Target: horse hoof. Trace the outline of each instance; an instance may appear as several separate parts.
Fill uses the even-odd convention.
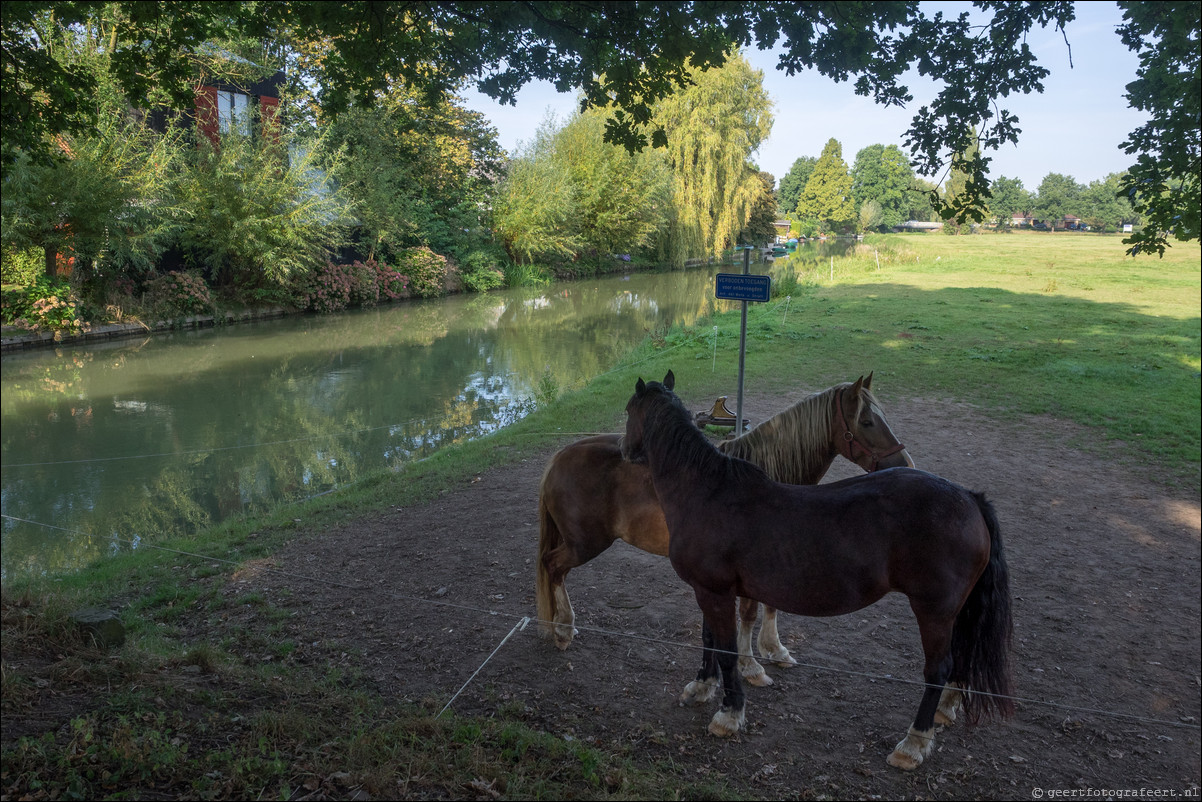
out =
[[[787,650],[783,650],[783,654],[774,655],[769,658],[776,666],[784,669],[795,667],[798,663]]]
[[[753,659],[740,658],[739,667],[739,671],[743,680],[752,685],[759,687],[765,687],[773,684],[772,678],[768,676],[763,666]]]
[[[571,643],[577,631],[574,627],[556,627],[554,634],[554,642],[557,648],[562,651],[567,649]]]
[[[716,694],[718,686],[717,680],[694,680],[686,686],[679,700],[680,705],[700,704],[712,700]]]
[[[774,684],[774,680],[765,672],[761,669],[760,673],[756,674],[750,674],[742,675],[742,678],[749,684],[758,687],[767,687]]]
[[[934,719],[936,725],[947,727],[954,726],[956,719],[956,714],[954,710],[952,711],[950,716],[945,714],[943,710],[937,710]]]
[[[727,710],[720,709],[714,716],[708,727],[710,733],[718,737],[731,737],[738,733],[744,722],[744,712],[740,711],[737,715]]]
[[[918,731],[910,727],[906,737],[896,745],[894,750],[887,759],[887,763],[892,766],[907,771],[911,771],[917,768],[932,751],[934,744],[934,729],[926,731]]]
[[[890,766],[906,771],[913,771],[921,764],[922,760],[913,757],[897,750],[896,750],[888,756],[887,761]]]

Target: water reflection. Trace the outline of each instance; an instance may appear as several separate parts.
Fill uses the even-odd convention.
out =
[[[109,344],[4,356],[2,367],[2,575],[70,571],[139,539],[151,542],[199,528],[226,517],[318,494],[384,468],[398,469],[406,463],[512,423],[533,409],[542,381],[556,387],[578,386],[608,369],[649,332],[676,324],[690,325],[714,311],[713,270],[699,270],[611,277],[548,287],[412,303],[324,317],[302,317]]]
[[[96,346],[4,356],[2,377],[3,519],[3,575],[72,570],[138,537],[153,541],[256,508],[317,494],[382,468],[395,468],[449,445],[488,433],[529,413],[544,376],[559,387],[581,383],[603,371],[648,332],[676,323],[690,324],[711,309],[712,270],[608,278],[529,290],[400,305],[328,317],[305,317]]]

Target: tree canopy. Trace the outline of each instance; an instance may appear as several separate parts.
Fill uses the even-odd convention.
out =
[[[1025,189],[1021,180],[1000,175],[993,183],[990,210],[998,219],[1001,225],[1004,221],[1007,226],[1015,215],[1034,212],[1034,197],[1033,193]]]
[[[812,218],[821,222],[827,231],[838,231],[841,227],[852,224],[857,215],[856,205],[852,195],[852,181],[847,165],[842,158],[842,148],[839,142],[832,138],[827,143],[798,201],[797,213],[800,218]]]
[[[874,144],[859,151],[852,168],[852,194],[858,206],[873,200],[879,205],[879,215],[871,225],[891,227],[899,225],[911,217],[911,211],[921,203],[927,203],[926,195],[918,186],[908,161],[898,146]]]
[[[1035,3],[977,0],[978,15],[933,13],[918,2],[653,2],[598,4],[560,1],[423,3],[292,0],[244,2],[34,2],[10,0],[2,5],[3,60],[2,89],[3,159],[6,171],[17,149],[48,156],[52,135],[89,124],[89,76],[55,60],[37,31],[36,20],[48,7],[67,26],[105,8],[116,9],[110,72],[130,98],[148,97],[156,85],[179,109],[189,104],[197,54],[215,37],[266,40],[285,59],[302,44],[322,40],[330,46],[311,66],[322,111],[333,116],[351,106],[368,104],[397,81],[417,91],[445,93],[468,79],[493,98],[512,103],[519,88],[536,78],[551,81],[562,91],[580,87],[585,105],[613,107],[605,137],[633,149],[667,143],[667,131],[653,119],[654,104],[693,81],[697,71],[723,64],[735,48],[784,46],[777,66],[791,75],[810,68],[837,81],[854,81],[854,91],[886,105],[903,105],[913,99],[902,78],[910,67],[942,86],[935,100],[917,109],[905,142],[918,175],[936,176],[955,155],[969,151],[968,131],[976,126],[982,156],[967,166],[964,191],[934,201],[943,217],[982,219],[988,195],[988,152],[1018,140],[1020,120],[998,103],[1011,94],[1041,91],[1048,69],[1039,63],[1026,38],[1038,28],[1067,32],[1075,6],[1066,0]],[[1122,40],[1141,57],[1140,78],[1127,87],[1132,106],[1150,112],[1151,121],[1130,134],[1126,148],[1137,159],[1124,186],[1138,210],[1147,210],[1148,228],[1133,246],[1136,251],[1163,250],[1167,236],[1199,238],[1199,3],[1191,2],[1123,2]]]
[[[755,70],[740,56],[735,56],[720,68],[701,71],[692,77],[693,85],[660,101],[654,109],[653,121],[666,132],[666,151],[673,176],[673,213],[667,233],[666,257],[679,266],[692,257],[715,256],[733,245],[763,195],[762,181],[748,160],[768,136],[772,128],[771,102],[762,84],[762,72]]]
[[[796,159],[787,174],[781,179],[777,193],[778,207],[781,213],[786,216],[792,214],[797,206],[797,202],[804,187],[817,162],[817,157],[804,156]]]

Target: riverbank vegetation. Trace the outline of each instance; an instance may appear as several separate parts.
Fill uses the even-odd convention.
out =
[[[655,332],[611,370],[583,387],[547,387],[536,412],[491,435],[301,504],[109,557],[75,576],[4,579],[3,778],[6,794],[36,798],[142,796],[290,798],[308,792],[347,797],[360,788],[373,796],[529,798],[746,798],[754,789],[681,774],[671,762],[642,759],[629,741],[589,745],[530,727],[518,702],[499,700],[494,715],[481,719],[437,715],[444,699],[412,704],[381,697],[348,660],[335,664],[300,660],[285,601],[243,590],[240,581],[284,545],[357,517],[428,501],[490,469],[541,455],[567,439],[560,432],[616,430],[635,378],[674,372],[689,404],[733,392],[740,316],[733,310],[688,327]],[[842,259],[776,267],[793,273],[792,293],[752,307],[748,321],[747,384],[756,393],[820,388],[874,370],[881,398],[940,398],[974,405],[988,418],[1048,416],[1078,424],[1078,435],[1058,444],[1197,494],[1202,430],[1198,391],[1200,255],[1197,245],[1172,249],[1162,261],[1125,257],[1120,237],[1021,233],[991,237],[873,236]],[[81,606],[117,607],[128,634],[124,645],[104,652],[78,634],[68,615]],[[919,444],[909,444],[916,460],[925,459]]]
[[[962,66],[946,75],[946,119],[916,119],[911,159],[894,144],[867,147],[849,170],[834,139],[820,159],[801,157],[775,192],[775,177],[757,170],[753,154],[771,130],[771,102],[740,52],[759,32],[778,29],[772,4],[717,8],[624,9],[636,18],[596,36],[661,41],[659,48],[585,48],[519,7],[444,8],[411,30],[460,31],[447,40],[368,25],[375,50],[345,51],[367,34],[354,8],[331,13],[304,2],[243,6],[236,12],[111,2],[85,5],[5,4],[4,47],[23,68],[4,75],[3,322],[27,329],[71,333],[98,322],[168,320],[209,311],[267,307],[323,311],[460,290],[479,291],[637,265],[717,258],[736,243],[769,244],[782,214],[800,236],[854,234],[954,212],[956,221],[996,219],[1002,227],[1026,212],[1057,222],[1072,214],[1096,230],[1134,222],[1137,247],[1154,249],[1169,235],[1196,240],[1196,202],[1170,224],[1139,230],[1141,209],[1165,210],[1197,196],[1196,172],[1143,163],[1084,188],[1068,176],[1049,175],[1035,193],[1002,176],[989,197],[977,151],[1014,139],[1013,119],[1001,114],[972,115],[989,98],[960,95],[972,78]],[[507,98],[533,76],[579,85],[589,109],[559,124],[551,120],[523,152],[504,154],[488,121],[465,108],[454,92],[473,76],[492,95]],[[849,24],[864,55],[895,51],[891,32],[904,21],[914,26],[902,39],[917,52],[936,40],[975,53],[959,26],[909,17],[913,10],[881,3],[850,24],[843,20],[781,61],[790,68],[817,67],[806,53],[853,46],[841,26]],[[1152,33],[1150,17],[1132,8],[1123,34],[1153,70],[1180,56],[1148,47],[1150,40],[1197,31],[1189,14],[1171,35]],[[1000,94],[1036,89],[1042,72],[997,40],[1013,75],[991,80]],[[894,64],[865,59],[879,101],[894,102],[904,94]],[[1036,19],[1020,8],[1005,29],[1017,37],[1036,24],[1062,27],[1073,18],[1069,3]],[[1141,78],[1137,101],[1179,128],[1173,101]],[[949,153],[956,154],[946,188],[922,180],[940,172]],[[242,94],[251,85],[276,85],[278,98]],[[570,5],[554,9],[566,19],[593,13]],[[525,41],[531,31],[556,43],[549,50]],[[580,70],[571,56],[612,61]],[[1196,116],[1179,136],[1196,142]],[[157,283],[196,291],[151,292]],[[217,89],[211,109],[199,97]],[[1146,130],[1138,142],[1156,144]]]

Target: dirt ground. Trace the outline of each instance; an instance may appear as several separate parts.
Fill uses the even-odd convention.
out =
[[[934,754],[913,774],[889,768],[884,760],[911,722],[921,691],[921,652],[913,619],[903,597],[894,596],[852,615],[825,620],[781,615],[782,639],[802,665],[786,670],[770,666],[774,686],[748,689],[747,728],[735,740],[719,740],[705,731],[715,706],[679,707],[676,698],[700,664],[700,621],[691,592],[666,561],[620,543],[567,577],[580,633],[568,651],[560,652],[532,624],[504,639],[525,615],[533,618],[538,484],[547,454],[489,473],[427,505],[402,509],[292,544],[273,561],[292,577],[266,571],[241,580],[294,608],[299,658],[354,663],[390,698],[447,704],[463,715],[524,708],[527,723],[566,739],[631,744],[638,758],[672,760],[684,777],[731,775],[755,798],[1018,799],[1162,792],[1198,799],[1202,681],[1200,631],[1200,499],[1066,446],[1081,431],[1053,418],[994,421],[969,405],[922,399],[891,399],[883,381],[877,395],[894,430],[919,466],[989,495],[997,508],[1009,561],[1015,610],[1014,660],[1019,710],[1012,721],[941,730]],[[795,396],[748,396],[744,412],[756,422],[818,388],[803,388]],[[826,481],[859,473],[850,463],[837,459]],[[698,410],[713,401],[684,395],[685,403]]]

